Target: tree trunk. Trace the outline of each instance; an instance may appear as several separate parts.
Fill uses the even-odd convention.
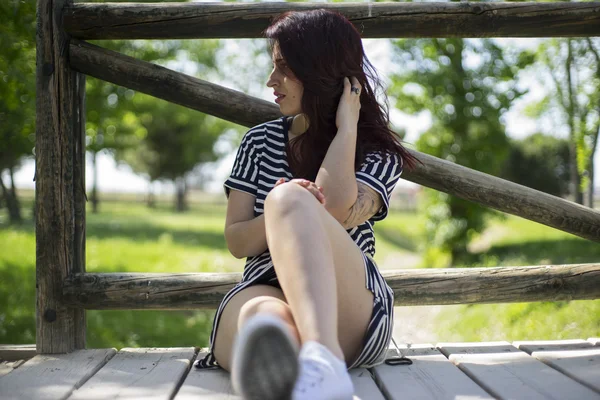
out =
[[[186,197],[187,187],[186,183],[185,178],[179,178],[175,180],[176,190],[176,204],[175,208],[177,212],[183,212],[187,210]]]
[[[154,182],[150,181],[148,186],[147,199],[147,206],[150,208],[155,208],[156,206],[156,202],[155,197],[153,192],[152,183]]]
[[[98,213],[98,206],[99,202],[97,190],[98,177],[97,156],[97,152],[93,150],[92,154],[93,170],[93,181],[91,197],[92,211],[94,214]]]
[[[592,152],[589,159],[589,185],[587,191],[587,201],[588,207],[593,208],[594,208],[594,151],[592,151]]]
[[[579,175],[577,157],[577,133],[575,124],[576,112],[576,96],[574,93],[572,79],[571,67],[573,63],[573,58],[572,41],[567,38],[567,57],[565,61],[565,69],[567,80],[566,86],[567,84],[568,103],[566,109],[568,116],[568,121],[570,133],[570,150],[571,164],[570,175],[574,202],[583,205],[583,194],[580,187],[581,181],[581,176]]]
[[[9,190],[4,184],[0,175],[0,187],[8,210],[9,216],[9,220],[10,224],[21,223],[22,219],[20,211],[20,207],[16,195],[16,191],[14,187]]]
[[[17,218],[16,222],[20,222],[22,221],[21,208],[19,200],[17,195],[15,182],[14,177],[14,167],[10,166],[12,167],[9,167],[9,174],[11,183],[11,187],[10,194],[12,197],[15,206],[15,210],[17,217]]]

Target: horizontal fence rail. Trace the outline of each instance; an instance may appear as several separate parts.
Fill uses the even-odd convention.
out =
[[[72,67],[80,72],[200,111],[247,127],[251,127],[282,116],[278,105],[208,82],[78,40],[73,40],[70,46],[70,62]],[[441,159],[409,149],[425,166],[418,164],[414,171],[405,170],[402,175],[403,179],[505,212],[525,218],[600,243],[600,212],[564,199],[554,196]]]
[[[271,120],[282,116],[278,106],[273,103],[247,95],[242,92],[230,89],[144,61],[88,43],[72,39],[70,46],[70,63],[72,68],[88,75],[119,85],[123,86],[193,109],[245,126],[254,126],[267,120]]]
[[[483,205],[537,222],[593,241],[600,242],[600,212],[585,206],[506,180],[496,177],[423,153],[408,149],[409,152],[423,162],[424,166],[420,165],[412,171],[405,170],[401,175],[403,179]]]
[[[432,305],[548,301],[577,300],[600,298],[600,264],[572,264],[566,265],[514,267],[435,269],[409,269],[381,272],[395,294],[395,305]],[[63,301],[69,306],[90,309],[190,309],[195,308],[212,309],[217,308],[226,293],[240,281],[242,273],[192,273],[174,274],[152,273],[79,273],[67,278],[63,288]]]
[[[600,35],[600,2],[551,3],[481,2],[359,3],[271,3],[138,3],[78,3],[65,8],[64,21],[66,31],[74,37],[85,39],[128,39],[259,38],[274,16],[288,10],[300,11],[321,8],[337,11],[346,16],[357,28],[363,38],[440,37],[571,37]]]

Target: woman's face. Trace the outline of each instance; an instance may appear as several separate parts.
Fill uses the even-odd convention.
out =
[[[288,68],[279,51],[278,43],[274,45],[272,59],[273,69],[267,82],[267,87],[272,87],[275,93],[273,99],[277,99],[282,114],[288,116],[296,115],[302,113],[301,102],[303,91],[303,85],[294,75],[292,71]],[[280,93],[283,97],[278,97]]]

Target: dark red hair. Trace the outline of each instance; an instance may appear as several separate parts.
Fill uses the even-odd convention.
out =
[[[397,136],[389,127],[389,115],[387,98],[375,69],[365,55],[360,34],[349,20],[339,12],[323,9],[302,11],[288,11],[276,16],[269,26],[262,33],[267,38],[271,55],[276,44],[287,67],[302,84],[304,88],[301,103],[302,112],[307,115],[310,123],[307,131],[285,144],[290,167],[295,176],[314,181],[331,142],[337,133],[336,122],[337,108],[344,88],[343,77],[356,77],[362,87],[360,95],[361,106],[357,128],[357,138],[355,158],[355,172],[359,169],[366,155],[372,151],[385,151],[397,154],[402,158],[404,168],[414,168],[416,159],[402,146]],[[385,100],[385,108],[378,103],[370,82],[367,78],[371,79],[375,85],[381,89]],[[297,154],[301,155],[302,159],[297,158]],[[366,66],[369,73],[364,72]]]

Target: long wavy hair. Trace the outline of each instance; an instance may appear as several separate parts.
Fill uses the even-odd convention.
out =
[[[308,117],[309,126],[306,132],[290,141],[286,145],[289,164],[294,176],[314,181],[327,151],[337,132],[336,123],[336,113],[343,90],[343,77],[355,76],[362,87],[360,94],[361,105],[357,130],[357,137],[355,159],[355,172],[359,169],[366,155],[372,151],[378,151],[394,153],[400,156],[403,167],[412,169],[419,160],[414,157],[403,147],[394,131],[389,128],[389,107],[387,97],[375,69],[365,55],[360,34],[349,20],[339,12],[323,9],[316,9],[305,11],[289,11],[279,14],[262,33],[267,40],[271,56],[276,44],[287,67],[303,85],[304,90],[301,102],[302,112]],[[383,92],[385,103],[385,108],[379,104],[369,79]]]

